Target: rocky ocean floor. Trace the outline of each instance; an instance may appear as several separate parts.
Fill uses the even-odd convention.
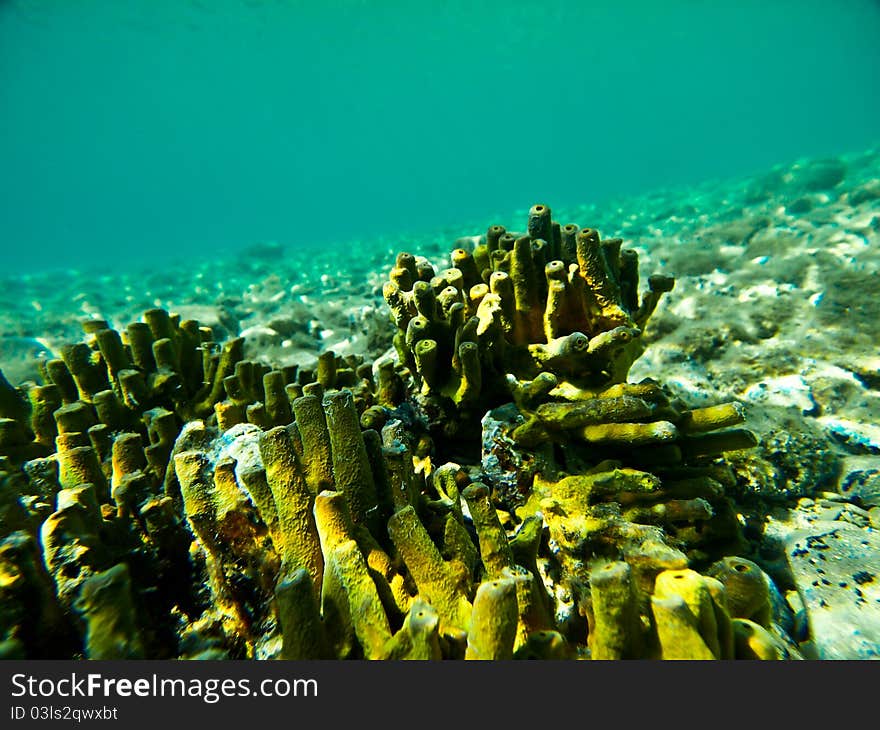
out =
[[[834,159],[804,160],[752,177],[568,209],[553,208],[556,221],[585,223],[639,251],[641,272],[675,275],[676,287],[663,301],[645,333],[650,346],[631,371],[630,381],[655,376],[694,407],[736,400],[747,406],[747,425],[758,437],[759,447],[727,456],[739,475],[736,497],[745,534],[756,548],[753,558],[771,575],[779,589],[780,612],[792,622],[803,656],[821,658],[880,658],[880,337],[880,300],[875,294],[880,266],[880,153],[868,152]],[[378,356],[390,348],[392,331],[381,289],[398,250],[418,252],[445,269],[448,251],[460,244],[468,228],[358,243],[342,268],[335,259],[264,243],[225,258],[127,271],[120,268],[5,277],[0,284],[0,366],[13,384],[36,377],[35,357],[54,356],[60,344],[80,339],[82,318],[103,318],[116,328],[136,319],[144,309],[160,306],[212,327],[217,339],[246,335],[247,355],[280,366],[311,361],[323,350]],[[473,226],[473,233],[494,222],[516,229],[526,210]]]

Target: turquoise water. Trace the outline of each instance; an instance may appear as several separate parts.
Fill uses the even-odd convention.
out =
[[[880,5],[870,0],[565,2],[313,2],[241,0],[0,0],[0,262],[6,272],[187,256],[208,257],[264,241],[352,254],[348,241],[451,225],[484,225],[503,213],[541,201],[563,207],[630,193],[759,171],[776,162],[863,149],[880,141]]]

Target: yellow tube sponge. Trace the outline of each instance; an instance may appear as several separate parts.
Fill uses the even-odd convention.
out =
[[[416,584],[421,598],[434,606],[440,616],[442,633],[465,631],[469,625],[472,606],[462,591],[454,573],[443,559],[424,527],[419,520],[413,507],[409,506],[400,510],[388,520],[388,532]]]
[[[629,564],[620,561],[594,566],[590,574],[590,593],[592,600],[592,620],[588,637],[591,658],[599,660],[640,658],[643,646],[642,627],[640,620],[634,582]]]
[[[471,660],[506,660],[512,658],[518,620],[516,589],[515,582],[508,578],[504,578],[481,583],[477,590],[472,613],[470,630],[468,632],[465,658]]]
[[[279,579],[275,589],[275,601],[283,639],[281,657],[286,660],[328,659],[330,655],[325,634],[310,575],[304,568],[299,568],[288,577],[283,576]]]
[[[277,427],[261,434],[259,442],[259,449],[265,469],[267,482],[272,493],[278,516],[279,530],[283,537],[283,544],[280,551],[283,571],[291,572],[300,567],[307,569],[316,588],[321,585],[323,570],[323,561],[318,533],[312,510],[314,498],[307,486],[301,465],[295,451],[289,434],[285,427]]]
[[[144,647],[137,625],[129,569],[125,563],[119,563],[108,570],[94,575],[84,581],[80,595],[74,606],[86,623],[85,654],[87,658],[97,660],[139,659],[143,657]]]

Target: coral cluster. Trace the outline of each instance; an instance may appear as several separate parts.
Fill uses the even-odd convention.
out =
[[[796,655],[771,608],[771,582],[757,565],[735,555],[743,544],[733,507],[724,490],[730,474],[720,455],[754,444],[735,403],[690,410],[653,381],[626,383],[627,372],[643,349],[642,330],[672,279],[656,275],[639,298],[637,255],[591,230],[553,223],[546,205],[530,210],[527,235],[516,236],[495,225],[475,248],[454,250],[451,268],[437,274],[424,258],[400,253],[385,292],[397,331],[394,355],[370,362],[323,353],[314,368],[282,367],[246,360],[241,337],[218,346],[210,329],[155,309],[119,333],[100,320],[86,323],[86,340],[41,365],[43,384],[0,385],[0,654],[35,657],[482,659],[539,658],[780,658]],[[524,476],[512,490],[484,456],[493,450]],[[504,412],[506,420],[489,440],[484,420]]]
[[[451,267],[438,273],[424,258],[401,252],[383,292],[398,330],[394,343],[401,361],[415,373],[422,403],[435,422],[445,422],[444,437],[471,438],[474,433],[452,428],[452,422],[472,422],[489,408],[511,399],[507,377],[530,380],[550,373],[565,385],[578,388],[596,388],[624,382],[630,366],[642,350],[641,334],[661,295],[672,288],[674,282],[666,276],[651,276],[648,290],[639,301],[638,255],[633,249],[621,249],[622,239],[600,240],[597,230],[552,222],[550,207],[535,204],[529,213],[527,234],[518,236],[497,225],[489,228],[484,240],[471,251],[461,247],[451,253]]]

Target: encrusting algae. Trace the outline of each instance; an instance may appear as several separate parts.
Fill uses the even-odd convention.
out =
[[[61,358],[41,363],[42,384],[0,382],[0,655],[8,657],[48,658],[515,659],[712,659],[797,657],[793,644],[773,619],[769,579],[757,565],[736,555],[747,547],[725,488],[732,477],[722,454],[754,445],[738,403],[694,409],[669,396],[658,380],[627,383],[628,370],[644,348],[643,329],[673,279],[654,275],[640,294],[637,254],[593,230],[554,222],[548,206],[535,205],[522,236],[493,225],[476,246],[453,250],[450,268],[437,272],[423,257],[400,253],[384,290],[396,331],[393,352],[374,363],[325,351],[314,368],[278,367],[244,359],[243,338],[216,344],[211,329],[156,308],[119,333],[102,320],[87,321],[84,341],[64,348]],[[494,449],[527,465],[514,488],[478,463],[479,453]],[[491,439],[484,432],[490,415],[501,426]]]

